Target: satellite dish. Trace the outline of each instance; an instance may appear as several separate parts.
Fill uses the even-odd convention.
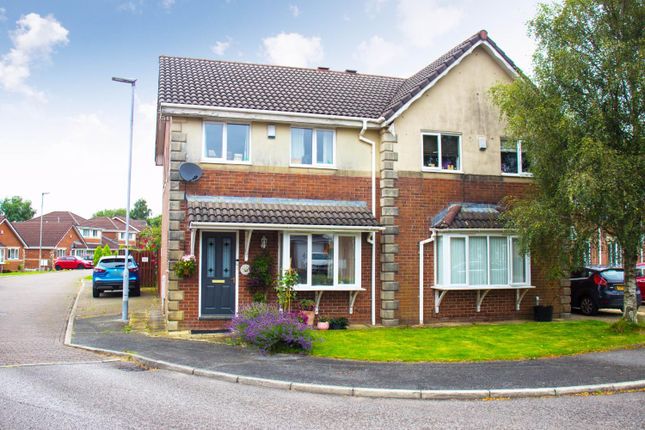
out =
[[[186,182],[195,182],[200,179],[203,173],[202,169],[198,165],[189,162],[185,162],[180,165],[179,172],[181,179]]]

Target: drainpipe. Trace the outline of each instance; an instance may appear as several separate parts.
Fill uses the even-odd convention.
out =
[[[424,324],[424,289],[423,291],[424,283],[424,246],[428,243],[434,242],[436,234],[436,230],[433,229],[430,237],[419,242],[419,324],[422,325]]]
[[[371,146],[371,171],[372,199],[371,204],[373,216],[376,218],[376,144],[374,141],[367,139],[364,135],[367,129],[367,120],[363,118],[363,125],[359,135],[359,140]],[[376,299],[375,292],[376,284],[375,279],[376,259],[376,255],[375,232],[371,232],[367,240],[372,246],[371,282],[371,324],[376,326],[376,312],[375,305]]]

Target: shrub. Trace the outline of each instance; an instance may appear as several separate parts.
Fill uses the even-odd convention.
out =
[[[187,278],[193,275],[195,271],[196,267],[196,258],[192,255],[184,255],[181,259],[174,264],[173,269],[178,277],[183,278]]]
[[[347,318],[343,317],[338,317],[340,318],[332,318],[329,320],[330,326],[330,330],[342,330],[347,328],[349,324],[349,322]]]
[[[264,353],[299,351],[308,352],[312,349],[313,336],[312,332],[303,321],[302,317],[295,313],[282,313],[276,307],[260,303],[255,303],[240,312],[238,316],[234,318],[231,327],[231,331],[234,339],[257,347]]]

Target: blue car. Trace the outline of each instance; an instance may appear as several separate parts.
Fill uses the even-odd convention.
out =
[[[123,272],[125,265],[125,256],[106,256],[101,258],[94,268],[92,277],[93,297],[98,298],[101,292],[110,291],[119,291],[123,289]],[[134,296],[140,296],[140,282],[139,269],[133,258],[129,256],[128,268],[129,272],[129,295]]]

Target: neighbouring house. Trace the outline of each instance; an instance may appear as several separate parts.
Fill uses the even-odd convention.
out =
[[[595,265],[619,267],[623,267],[623,261],[622,248],[616,239],[601,229],[598,229],[598,233],[596,238],[588,243],[586,251],[583,257],[583,264],[587,266],[590,265]],[[645,239],[643,239],[638,260],[641,263],[645,262]]]
[[[96,248],[107,245],[113,252],[117,252],[125,246],[125,228],[126,224],[125,220],[120,217],[96,217],[85,221],[78,226],[81,233],[88,245],[87,249],[82,256],[87,257],[92,257]],[[130,220],[129,239],[129,243],[132,248],[138,247],[139,243],[139,233],[147,227],[146,221],[140,220]]]
[[[163,167],[163,214],[161,264],[169,330],[222,329],[239,310],[252,301],[254,287],[248,272],[256,257],[269,254],[276,272],[291,268],[298,272],[297,299],[312,298],[319,316],[348,316],[351,322],[386,325],[430,323],[447,320],[493,320],[529,317],[536,296],[554,307],[555,316],[569,312],[567,284],[547,281],[528,255],[520,254],[517,238],[499,222],[500,201],[506,196],[526,193],[531,183],[530,167],[522,151],[521,143],[507,139],[499,111],[490,100],[489,89],[499,82],[511,82],[521,72],[484,30],[464,41],[409,78],[369,75],[350,70],[314,69],[160,56],[156,163]],[[194,276],[179,279],[171,267],[186,254],[195,255],[198,267]],[[199,165],[204,175],[183,182],[178,169],[185,161]]]
[[[0,272],[12,272],[21,270],[24,266],[26,244],[17,232],[10,221],[6,217],[0,216]]]

